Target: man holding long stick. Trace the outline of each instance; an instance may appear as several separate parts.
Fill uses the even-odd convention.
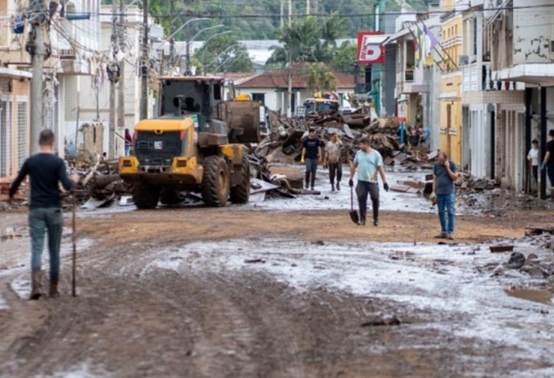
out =
[[[71,190],[75,185],[68,177],[64,161],[53,154],[54,140],[54,133],[48,129],[42,131],[39,139],[40,153],[32,156],[25,161],[18,176],[11,186],[9,192],[9,199],[11,203],[20,185],[26,176],[30,176],[31,196],[29,218],[29,224],[31,240],[31,247],[32,287],[30,300],[38,300],[43,295],[41,285],[42,274],[41,269],[41,259],[46,231],[48,235],[48,245],[50,261],[50,280],[49,297],[59,297],[58,287],[60,266],[60,248],[63,226],[63,218],[59,183],[61,182],[65,190]]]

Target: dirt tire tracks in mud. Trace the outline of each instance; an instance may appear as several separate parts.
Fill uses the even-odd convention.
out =
[[[7,357],[0,370],[10,377],[47,376],[66,371],[83,364],[89,364],[92,373],[102,376],[125,377],[300,377],[442,377],[459,377],[471,356],[476,359],[468,367],[468,376],[479,376],[473,372],[494,373],[507,368],[498,345],[476,345],[477,341],[451,338],[439,344],[429,340],[430,332],[424,325],[434,315],[401,308],[396,304],[318,288],[305,292],[299,292],[263,273],[230,272],[219,266],[216,258],[197,264],[193,254],[168,267],[156,265],[171,249],[183,247],[169,243],[161,244],[151,241],[143,244],[125,245],[107,249],[100,243],[79,255],[79,296],[71,299],[67,276],[62,286],[63,298],[30,303],[8,298],[14,311],[21,312],[21,307],[32,308],[34,312],[23,319],[9,318],[11,311],[0,312],[0,319],[12,322],[18,332],[11,332],[6,325],[0,326],[0,332],[11,336],[0,341],[0,352]],[[360,327],[370,313],[399,313],[404,323],[398,327]],[[482,361],[491,356],[499,356],[498,365],[493,361]],[[438,330],[431,330],[434,340],[441,339]],[[68,272],[68,260],[64,259],[64,273]],[[206,264],[214,264],[211,270]]]

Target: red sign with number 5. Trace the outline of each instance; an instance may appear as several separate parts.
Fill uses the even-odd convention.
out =
[[[376,36],[381,36],[384,34],[380,32],[358,32],[358,64],[383,64],[385,56],[384,51],[382,44],[382,38],[376,38]]]

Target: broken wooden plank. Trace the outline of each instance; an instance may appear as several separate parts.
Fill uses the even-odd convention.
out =
[[[491,246],[490,249],[491,253],[498,253],[509,252],[513,252],[514,248],[514,246],[512,245],[494,245],[496,246]]]
[[[404,193],[408,191],[410,188],[410,187],[403,185],[392,185],[391,187],[390,185],[390,190],[394,192]]]
[[[279,186],[257,179],[251,179],[251,185],[250,194],[253,195],[259,193],[267,192],[270,191],[275,190],[279,188]]]
[[[434,151],[428,154],[427,155],[427,160],[430,161],[435,160],[438,156],[439,151],[437,150],[438,151]]]
[[[418,189],[421,189],[425,187],[425,184],[421,182],[414,181],[408,180],[406,180],[401,182],[401,185],[403,185]]]
[[[554,233],[554,227],[532,226],[534,227],[529,227],[525,228],[525,235],[528,236],[535,236],[543,234],[549,234],[553,235]]]

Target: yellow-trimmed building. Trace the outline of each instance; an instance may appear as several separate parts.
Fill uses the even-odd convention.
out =
[[[458,58],[462,53],[462,16],[455,11],[456,0],[441,0],[441,11],[445,12],[441,18],[442,29],[441,38],[441,43],[444,50],[444,59],[442,63],[443,68],[440,101],[441,122],[440,127],[440,149],[448,153],[452,161],[459,165],[462,163],[462,117],[461,94],[462,72],[458,64]]]

